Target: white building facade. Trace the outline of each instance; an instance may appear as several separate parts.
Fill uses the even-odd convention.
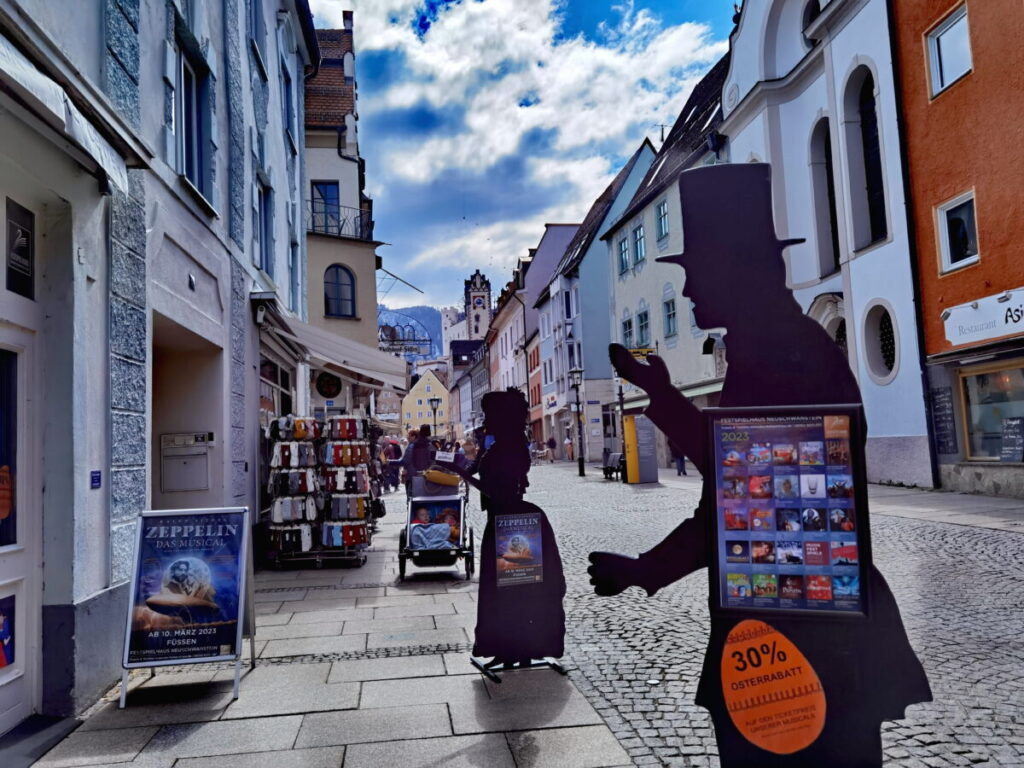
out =
[[[722,92],[724,120],[718,130],[727,137],[732,162],[764,161],[772,164],[776,230],[781,238],[804,237],[808,242],[787,249],[789,282],[800,305],[847,349],[851,367],[859,382],[868,421],[867,462],[870,481],[933,485],[905,206],[887,7],[883,0],[775,0],[746,3],[731,39],[731,64]]]

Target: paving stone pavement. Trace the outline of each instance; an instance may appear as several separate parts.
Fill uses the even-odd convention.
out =
[[[1024,574],[1024,536],[1015,532],[1024,518],[1021,501],[872,487],[872,540],[875,562],[896,595],[911,642],[928,672],[935,702],[910,707],[904,720],[882,725],[886,765],[913,768],[972,765],[1024,766],[1024,601],[1018,586]],[[611,599],[594,596],[585,572],[589,551],[602,550],[635,554],[656,544],[698,505],[699,480],[663,476],[663,485],[631,486],[603,480],[593,468],[584,480],[574,476],[576,465],[534,468],[528,498],[547,512],[557,536],[567,578],[568,652],[577,669],[572,676],[638,765],[718,766],[710,717],[693,703],[709,627],[706,571],[693,574],[649,598],[637,588]],[[972,527],[968,514],[956,511],[962,505],[984,508],[979,524],[996,526],[991,509],[999,510],[996,522],[1003,530]],[[956,518],[956,524],[922,519],[929,502],[942,519]]]
[[[432,765],[596,768],[627,765],[718,766],[711,719],[693,702],[709,626],[705,573],[694,574],[649,598],[636,589],[612,599],[594,596],[586,575],[587,555],[595,549],[635,554],[655,544],[697,506],[699,479],[662,475],[663,484],[637,487],[603,480],[593,468],[582,481],[571,463],[534,467],[528,499],[545,509],[557,535],[568,586],[566,601],[568,679],[547,671],[511,672],[500,687],[484,681],[467,662],[476,609],[476,586],[453,570],[410,568],[410,579],[398,584],[396,554],[401,497],[389,497],[389,512],[363,569],[261,572],[256,578],[258,667],[243,680],[241,700],[231,702],[229,665],[168,668],[151,678],[135,675],[128,710],[116,710],[116,688],[91,711],[83,726],[36,764],[42,768],[110,765],[149,768],[281,768]],[[1024,614],[1018,586],[1024,571],[1021,503],[873,487],[872,536],[876,562],[898,599],[910,639],[928,671],[936,702],[911,707],[905,720],[883,725],[886,766],[1024,766]],[[478,542],[484,519],[473,503]]]

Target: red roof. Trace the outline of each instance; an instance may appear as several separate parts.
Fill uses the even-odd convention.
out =
[[[316,128],[339,128],[344,126],[346,115],[355,113],[356,87],[355,79],[345,80],[343,60],[345,54],[353,51],[352,31],[345,29],[317,29],[316,34],[321,53],[321,64],[317,75],[305,83],[305,126]]]

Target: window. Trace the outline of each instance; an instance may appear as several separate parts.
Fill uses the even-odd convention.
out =
[[[668,205],[667,200],[663,200],[658,204],[656,209],[657,225],[657,238],[660,240],[666,237],[669,233]]]
[[[887,237],[886,208],[881,147],[876,105],[874,78],[866,66],[856,68],[848,83],[844,103],[846,117],[844,125],[849,153],[848,166],[855,249],[862,249]]]
[[[274,273],[273,262],[273,217],[272,190],[265,183],[257,182],[257,210],[258,220],[256,224],[258,228],[258,249],[259,267],[265,272],[272,277]]]
[[[312,228],[313,232],[332,234],[340,234],[340,202],[339,183],[335,181],[313,181],[312,186],[312,198],[311,202]]]
[[[406,419],[412,419],[411,412],[406,412]]]
[[[564,319],[572,319],[572,312],[571,293],[568,291],[563,291],[564,315]]]
[[[669,337],[677,334],[676,303],[674,298],[663,302],[665,336]]]
[[[637,326],[638,346],[642,348],[647,347],[650,343],[649,312],[645,310],[637,313]]]
[[[572,296],[573,312],[574,316],[580,314],[581,311],[580,306],[579,295],[579,291],[578,286],[573,286],[572,292]]]
[[[936,95],[948,87],[954,82],[970,72],[972,68],[972,62],[966,4],[955,11],[932,32],[928,36],[929,57],[932,95]]]
[[[621,274],[626,272],[629,268],[629,251],[628,240],[625,238],[621,238],[618,243],[618,250],[619,272]]]
[[[834,168],[831,144],[831,134],[828,118],[822,118],[815,127],[811,139],[811,165],[819,270],[819,275],[823,277],[840,270],[840,254],[838,234]]]
[[[298,311],[300,298],[299,283],[299,247],[298,243],[291,243],[289,251],[289,261],[288,265],[289,275],[289,308],[293,311]]]
[[[967,455],[969,459],[999,460],[1002,452],[1003,419],[1024,416],[1024,361],[1017,360],[962,371],[960,377],[966,435]]]
[[[423,418],[423,413],[422,411],[418,411],[417,414],[417,418]]]
[[[943,273],[978,262],[979,257],[973,193],[965,193],[938,208],[939,242]]]
[[[206,140],[209,135],[208,99],[210,95],[208,70],[203,62],[190,54],[185,44],[178,40],[179,61],[175,99],[175,123],[178,131],[177,170],[207,199],[210,194],[208,176],[209,161]]]
[[[263,52],[265,44],[265,36],[266,32],[262,4],[263,0],[248,0],[248,34],[262,74],[266,79],[265,59]]]
[[[423,403],[422,399],[417,399],[417,403],[416,403],[418,406],[422,406],[423,404]]]
[[[868,310],[865,315],[864,335],[865,345],[865,356],[869,373],[878,384],[887,384],[895,378],[898,368],[899,346],[895,323],[890,310],[884,303],[876,302]]]
[[[633,323],[632,319],[627,319],[622,322],[622,344],[628,349],[633,348]]]
[[[329,266],[325,272],[324,281],[325,304],[324,315],[328,317],[356,317],[355,294],[355,279],[352,273],[348,268],[336,264]]]
[[[291,75],[286,64],[282,61],[281,71],[282,77],[282,115],[283,127],[289,136],[292,150],[296,151],[296,144],[295,111],[293,85]]]
[[[638,264],[645,259],[645,250],[644,229],[642,224],[633,229],[634,250],[635,258],[634,264]]]
[[[431,385],[427,384],[426,386],[425,384],[425,392],[429,393],[430,392],[432,391]]]

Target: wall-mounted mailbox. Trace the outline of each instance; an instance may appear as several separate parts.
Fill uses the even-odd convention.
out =
[[[161,434],[161,492],[171,492],[209,490],[209,450],[214,444],[214,434],[210,431],[196,433]]]

